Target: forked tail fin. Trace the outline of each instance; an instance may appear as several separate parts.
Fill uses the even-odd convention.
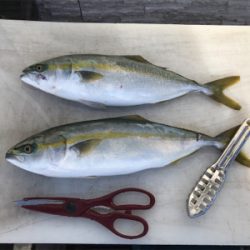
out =
[[[239,128],[241,126],[236,126],[220,134],[215,137],[216,141],[217,141],[220,143],[221,147],[218,147],[223,150],[225,150],[224,149],[230,141],[235,134]],[[247,153],[242,150],[241,150],[239,154],[236,159],[236,161],[240,163],[245,166],[250,167],[250,157],[249,159],[250,151],[248,155],[247,154]]]
[[[228,87],[233,85],[239,81],[240,80],[240,76],[230,76],[232,77],[228,77],[210,82],[204,85],[203,86],[212,91],[212,95],[208,95],[213,99],[231,108],[236,110],[240,110],[241,108],[241,107],[238,103],[227,96],[222,92]]]

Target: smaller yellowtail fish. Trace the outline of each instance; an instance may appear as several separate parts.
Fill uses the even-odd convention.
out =
[[[149,62],[140,56],[118,56],[96,55],[69,55],[59,57],[41,62],[33,65],[23,70],[21,77],[22,81],[34,87],[49,93],[66,99],[83,103],[89,106],[100,108],[107,106],[133,106],[147,104],[153,104],[173,99],[191,92],[200,92],[225,105],[238,111],[242,107],[233,100],[223,94],[223,90],[237,82],[241,78],[238,76],[233,76],[218,80],[202,85],[196,82],[164,68],[155,65]]]
[[[42,175],[56,177],[79,177],[119,175],[128,174],[151,168],[159,168],[167,165],[191,154],[203,147],[212,146],[223,150],[234,134],[237,128],[232,129],[213,138],[203,134],[183,129],[152,122],[138,116],[123,117],[99,120],[82,122],[55,127],[35,135],[17,144],[6,153],[6,160],[23,169]],[[237,160],[250,168],[250,160],[241,152],[238,156]]]

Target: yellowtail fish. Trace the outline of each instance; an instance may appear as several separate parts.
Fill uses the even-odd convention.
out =
[[[19,167],[28,171],[46,176],[57,177],[82,177],[119,175],[128,174],[151,168],[159,168],[167,165],[191,154],[203,147],[212,146],[222,150],[230,140],[236,130],[235,128],[223,133],[214,138],[206,135],[191,131],[149,121],[139,116],[129,116],[127,117],[113,118],[100,120],[88,121],[65,125],[49,129],[33,136],[17,144],[6,153],[6,160]],[[236,160],[249,167],[250,165],[250,160],[241,152]]]
[[[22,81],[34,87],[56,96],[86,104],[86,105],[99,108],[107,106],[132,106],[157,103],[173,99],[191,92],[200,92],[225,105],[238,111],[242,107],[233,100],[223,94],[223,90],[237,82],[241,78],[238,76],[233,76],[218,80],[202,85],[196,82],[164,68],[155,65],[149,62],[140,56],[117,56],[95,55],[67,55],[44,61],[33,65],[23,70],[21,77]]]

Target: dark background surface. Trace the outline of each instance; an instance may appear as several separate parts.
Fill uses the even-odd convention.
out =
[[[249,250],[250,248],[250,247],[225,246],[146,246],[148,245],[144,246],[136,245],[134,246],[126,245],[77,245],[47,244],[35,244],[37,245],[32,245],[31,250],[183,250],[217,250]],[[22,248],[8,244],[9,245],[0,245],[0,250],[24,250]],[[30,249],[31,248],[27,248],[27,250]]]
[[[47,21],[74,22],[88,22],[125,23],[156,23],[189,24],[247,25],[250,24],[250,0],[0,0],[0,18],[5,19],[30,20]],[[189,246],[130,246],[114,245],[110,246],[106,245],[38,245],[30,246],[32,250],[110,250],[175,250],[184,249],[205,250],[209,249],[218,250],[250,250],[250,247],[239,247]],[[20,247],[10,245],[0,245],[0,250],[21,249]]]
[[[186,24],[202,24],[245,25],[250,24],[250,0],[0,0],[0,17],[7,19],[39,20],[46,21],[81,22],[92,22],[131,23],[135,22],[140,23],[163,23]]]

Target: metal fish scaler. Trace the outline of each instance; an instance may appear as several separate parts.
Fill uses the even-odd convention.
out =
[[[241,78],[238,76],[233,76],[218,80],[202,85],[196,82],[164,68],[155,65],[149,62],[140,56],[118,56],[96,55],[67,55],[44,61],[33,65],[23,70],[21,77],[22,81],[36,88],[56,96],[85,104],[92,107],[101,108],[108,106],[133,106],[147,104],[153,104],[173,99],[187,94],[193,92],[200,92],[225,105],[238,111],[241,107],[237,102],[224,95],[223,90],[237,82]]]
[[[204,134],[149,121],[139,116],[122,117],[74,123],[52,128],[30,137],[11,148],[6,154],[6,160],[19,167],[28,171],[46,176],[57,177],[80,177],[103,176],[119,175],[128,174],[152,168],[159,168],[167,165],[191,154],[203,147],[212,146],[222,150],[227,144],[233,136],[237,128],[231,129],[215,137],[211,137]],[[242,151],[238,156],[236,160],[250,168],[250,160]]]

